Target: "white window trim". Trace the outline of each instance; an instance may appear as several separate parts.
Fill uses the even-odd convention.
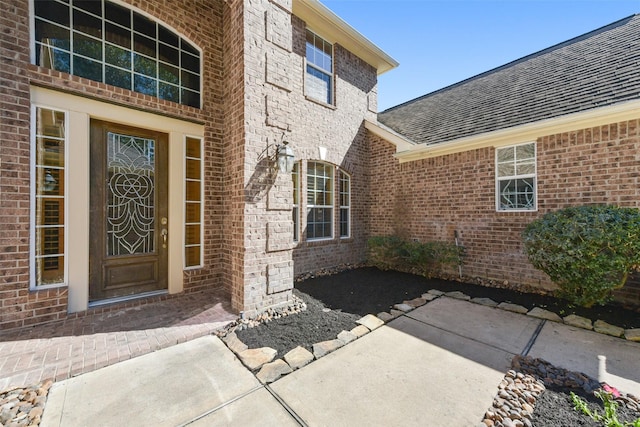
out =
[[[204,158],[203,160],[204,150],[203,139],[201,136],[189,135],[185,135],[183,142],[183,160],[184,164],[183,169],[183,181],[184,185],[183,192],[183,211],[184,219],[183,223],[185,230],[182,234],[183,240],[182,244],[183,250],[183,270],[193,270],[202,268],[204,265],[204,182]],[[186,226],[197,224],[187,222],[186,208],[188,202],[187,199],[186,182],[191,181],[196,181],[187,178],[187,159],[199,160],[200,164],[200,233],[198,245],[187,245],[186,240]],[[186,253],[186,247],[200,246],[200,258],[198,265],[187,266]],[[199,140],[200,148],[200,158],[198,159],[187,156],[186,150],[187,138],[195,139]]]
[[[305,225],[308,227],[308,216],[310,209],[317,208],[326,208],[331,209],[331,235],[326,237],[319,237],[309,238],[307,233],[305,233],[305,237],[306,241],[311,242],[329,241],[334,239],[336,226],[335,209],[336,202],[335,197],[335,181],[336,165],[327,162],[314,160],[309,160],[308,163],[317,163],[329,166],[332,170],[332,179],[335,180],[331,190],[332,192],[332,205],[312,205],[308,204],[308,190],[309,192],[308,184],[306,186],[306,191],[307,199],[305,220],[307,221]],[[308,183],[309,170],[307,163],[306,177],[305,182]]]
[[[169,134],[169,235],[174,237],[168,240],[169,258],[169,294],[182,293],[184,282],[182,233],[184,233],[183,200],[184,177],[183,166],[184,135],[193,135],[205,139],[205,129],[203,125],[109,103],[37,86],[30,86],[31,102],[41,107],[68,112],[68,135],[67,204],[68,232],[66,239],[68,302],[68,312],[85,311],[88,307],[89,249],[90,232],[89,227],[89,172],[90,119],[94,118],[144,128],[153,129]]]
[[[538,199],[537,176],[537,145],[535,141],[528,142],[506,146],[496,147],[495,152],[495,207],[497,212],[505,213],[512,212],[536,212],[538,209]],[[519,147],[518,146],[530,145],[533,144],[534,150],[534,173],[530,174],[516,175],[503,177],[499,177],[498,164],[498,154],[500,150]],[[529,209],[524,209],[520,208],[516,209],[507,209],[501,208],[500,197],[501,199],[500,190],[500,182],[505,180],[514,179],[524,179],[527,178],[533,178],[534,204],[533,208]]]
[[[335,107],[335,53],[334,44],[329,42],[328,40],[309,28],[306,28],[305,35],[305,54],[303,66],[304,78],[303,76],[305,98],[312,101],[328,107]],[[331,72],[329,73],[325,70],[306,60],[306,31],[310,32],[331,46]],[[306,86],[307,78],[307,66],[310,66],[321,73],[329,76],[330,80],[330,88],[329,92],[330,102],[322,100],[308,94]]]
[[[297,215],[293,223],[294,230],[293,231],[293,242],[297,244],[300,242],[300,224],[301,220],[300,209],[301,203],[300,203],[302,195],[301,192],[301,176],[302,162],[298,161],[296,164],[297,168],[293,169],[297,172],[291,172],[297,175],[297,187],[292,191],[297,192],[298,197],[297,204],[294,198],[292,205],[292,214],[296,212],[297,208]],[[297,239],[295,238],[297,235]]]
[[[338,203],[339,211],[338,220],[338,224],[340,239],[347,239],[351,238],[352,232],[351,209],[351,175],[342,169],[338,169],[338,196],[339,198]],[[348,205],[346,206],[342,205],[342,200],[341,183],[342,175],[346,176],[348,179],[347,181],[349,186],[348,197]],[[348,227],[348,231],[347,235],[341,235],[341,213],[343,209],[348,211],[348,216],[347,223]]]
[[[30,138],[31,143],[30,154],[30,215],[29,270],[30,274],[29,287],[31,291],[51,289],[68,286],[69,268],[68,256],[69,250],[69,228],[68,224],[69,206],[69,182],[68,178],[69,156],[69,111],[42,104],[32,103],[31,107]],[[36,196],[37,175],[36,170],[37,131],[36,120],[36,112],[38,108],[65,113],[64,127],[65,125],[64,145],[65,149],[64,154],[64,160],[65,164],[63,169],[65,174],[64,185],[64,217],[63,221],[64,227],[64,247],[63,251],[64,261],[63,273],[64,277],[62,282],[42,285],[37,285],[36,238]]]

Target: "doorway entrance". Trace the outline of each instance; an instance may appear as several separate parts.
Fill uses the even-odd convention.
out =
[[[168,279],[168,134],[96,120],[91,120],[90,136],[90,241],[89,248],[90,268],[89,301],[94,302],[137,295],[167,289]]]

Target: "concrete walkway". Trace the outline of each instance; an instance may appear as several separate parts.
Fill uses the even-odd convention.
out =
[[[268,426],[307,425],[311,426],[422,425],[473,426],[478,424],[492,400],[513,356],[519,354],[543,358],[560,367],[598,377],[603,370],[598,356],[606,356],[611,377],[623,379],[625,388],[615,382],[610,384],[640,396],[638,364],[640,344],[497,309],[443,297],[417,309],[269,385],[262,385],[215,336],[207,336],[56,383],[51,389],[41,425],[45,427],[98,425],[105,426],[207,426],[211,425]]]

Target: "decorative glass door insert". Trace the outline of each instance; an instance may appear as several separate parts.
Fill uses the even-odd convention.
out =
[[[153,253],[155,249],[155,140],[151,139],[108,132],[107,137],[107,155],[108,185],[106,226],[107,238],[107,256],[113,256]]]

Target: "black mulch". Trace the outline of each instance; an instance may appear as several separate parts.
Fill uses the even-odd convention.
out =
[[[296,346],[302,346],[311,351],[314,343],[334,339],[343,330],[349,330],[356,326],[355,321],[365,315],[388,311],[395,304],[418,297],[432,288],[446,292],[459,290],[472,297],[486,297],[498,302],[508,302],[521,305],[530,309],[537,306],[556,313],[563,317],[573,313],[593,320],[599,319],[624,328],[640,328],[640,314],[616,304],[595,307],[588,309],[573,306],[566,301],[549,296],[518,292],[506,289],[487,287],[459,282],[434,279],[393,271],[381,271],[375,268],[359,268],[327,276],[311,278],[297,284],[294,292],[306,302],[308,307],[305,312],[275,320],[257,327],[237,332],[239,339],[251,348],[268,347],[276,349],[280,358]],[[548,427],[573,426],[596,426],[589,418],[574,411],[567,393],[561,390],[552,390],[544,393],[536,407],[536,426]]]
[[[601,400],[592,394],[587,394],[580,390],[570,390],[562,388],[555,389],[551,388],[547,388],[539,397],[536,402],[533,414],[532,421],[533,426],[538,427],[575,427],[579,426],[590,427],[602,427],[603,424],[594,420],[587,415],[574,409],[574,405],[569,391],[572,391],[586,401],[587,405],[592,413],[604,414],[604,407]],[[621,423],[630,422],[634,422],[640,415],[623,406],[618,406],[616,413],[618,419]]]
[[[543,295],[517,292],[512,290],[488,287],[454,281],[430,279],[415,275],[393,271],[381,271],[375,268],[358,268],[333,275],[309,279],[296,285],[297,289],[321,301],[328,307],[363,316],[370,313],[376,314],[382,311],[388,311],[391,306],[404,300],[416,298],[431,289],[436,289],[447,292],[452,291],[460,291],[472,297],[486,297],[498,302],[508,302],[524,306],[530,309],[537,306],[556,313],[563,317],[573,313],[594,320],[599,319],[626,329],[640,328],[640,312],[624,309],[620,304],[611,304],[588,309],[572,306],[565,300]]]

